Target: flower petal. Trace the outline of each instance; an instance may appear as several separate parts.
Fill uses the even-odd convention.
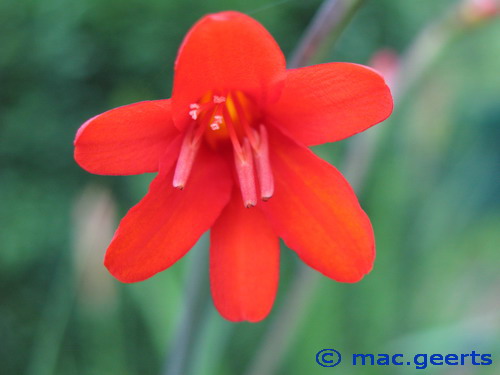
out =
[[[268,113],[275,125],[279,127],[287,134],[300,143],[307,145],[313,145],[337,141],[353,135],[366,129],[386,119],[392,113],[393,103],[391,93],[384,80],[375,70],[361,65],[346,63],[328,63],[288,71],[284,89],[278,102],[270,106]]]
[[[177,129],[173,126],[170,100],[156,100],[136,103],[116,108],[96,116],[84,123],[78,131],[74,142],[75,148],[74,156],[78,164],[87,171],[97,174],[120,175],[138,174],[157,171],[160,158],[169,144],[178,133]]]
[[[202,96],[208,93],[215,95],[224,95],[230,90],[241,90],[251,97],[260,105],[277,99],[281,91],[286,69],[284,56],[276,42],[264,27],[255,20],[243,14],[233,11],[229,11],[205,16],[195,24],[185,38],[180,48],[176,62],[172,100],[175,125],[182,129],[187,125],[189,108],[190,104],[198,102]]]
[[[256,208],[244,208],[239,192],[235,190],[231,201],[219,217],[211,231],[210,268],[211,289],[215,305],[222,316],[231,321],[246,321],[256,322],[265,318],[271,309],[276,295],[279,275],[279,241],[262,212]]]
[[[329,277],[341,282],[356,282],[371,270],[375,254],[373,232],[369,219],[359,205],[358,201],[350,185],[335,168],[319,158],[306,148],[273,130],[270,134],[270,150],[272,150],[272,163],[275,181],[275,192],[272,198],[258,206],[265,212],[274,229],[290,248],[296,251],[305,263]]]
[[[173,169],[166,173],[162,168],[159,175],[152,182],[148,194],[135,206],[127,214],[122,220],[105,256],[105,264],[112,275],[123,282],[134,282],[144,280],[169,267],[184,255],[196,242],[201,235],[209,229],[229,200],[233,183],[227,164],[214,153],[201,149],[185,189],[181,191],[172,187]]]

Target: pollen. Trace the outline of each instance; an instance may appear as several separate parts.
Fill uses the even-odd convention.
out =
[[[215,115],[213,119],[213,121],[210,125],[210,128],[214,131],[215,131],[219,130],[221,125],[222,125],[223,121],[223,116],[219,115]]]
[[[193,120],[197,120],[199,112],[200,106],[196,103],[192,103],[194,104],[190,104],[189,108],[190,108],[189,114]]]
[[[198,111],[196,110],[192,110],[188,112],[190,113],[189,114],[193,120],[197,120],[198,115]]]
[[[220,96],[214,95],[213,98],[213,102],[216,104],[220,104],[226,102],[226,97],[222,96]]]

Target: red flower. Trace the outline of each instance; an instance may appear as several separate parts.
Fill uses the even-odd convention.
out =
[[[78,131],[75,141],[75,160],[87,171],[98,174],[121,175],[158,172],[147,194],[123,219],[107,251],[104,263],[113,276],[124,282],[142,281],[169,267],[186,254],[204,232],[211,228],[210,279],[214,302],[220,313],[229,320],[259,321],[269,313],[277,290],[279,267],[279,236],[307,264],[327,276],[341,282],[356,282],[371,270],[375,253],[372,227],[349,184],[336,169],[313,154],[306,146],[336,141],[350,136],[386,119],[392,111],[391,95],[381,76],[371,69],[360,65],[345,63],[332,63],[297,69],[286,70],[283,54],[270,34],[255,20],[237,12],[225,12],[205,16],[190,30],[181,47],[176,61],[172,99],[140,102],[110,110],[87,121]]]

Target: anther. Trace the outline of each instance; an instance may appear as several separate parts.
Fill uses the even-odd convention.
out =
[[[225,102],[226,101],[226,97],[222,96],[220,96],[214,95],[213,98],[213,102],[216,104],[220,104]]]
[[[259,181],[261,198],[265,201],[271,198],[274,192],[274,181],[269,156],[269,145],[267,132],[265,126],[261,124],[259,128],[260,132],[257,137],[257,133],[256,130],[254,134],[258,140],[258,145],[254,149],[254,157]]]
[[[241,149],[241,153],[235,151],[234,154],[235,165],[236,169],[243,201],[245,207],[248,208],[255,206],[257,202],[257,197],[255,183],[255,178],[251,145],[246,137]]]
[[[190,104],[189,108],[190,108],[189,114],[193,120],[197,120],[199,112],[200,106],[196,103],[192,103],[194,104]]]
[[[200,136],[194,132],[195,127],[193,125],[186,133],[182,143],[180,153],[177,162],[174,174],[173,181],[173,187],[181,190],[184,188],[191,171],[192,167],[201,143],[201,136]]]
[[[210,125],[211,129],[215,131],[220,129],[220,125],[222,124],[223,120],[223,116],[219,115],[215,115],[213,118],[213,122]]]
[[[194,109],[190,111],[189,110],[189,114],[193,120],[197,120],[198,114],[198,110]]]

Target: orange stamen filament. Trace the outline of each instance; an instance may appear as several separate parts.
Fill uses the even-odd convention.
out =
[[[255,136],[253,131],[250,126],[249,121],[248,121],[246,112],[243,107],[239,97],[237,96],[239,95],[234,95],[233,98],[233,102],[239,115],[239,119],[241,124],[243,125],[243,129],[245,133],[248,137],[253,148],[255,149],[258,145],[258,141]]]
[[[232,143],[235,154],[239,154],[237,155],[242,159],[243,151],[237,135],[236,132],[232,119],[226,106],[223,107],[224,118],[229,135],[230,139]]]

